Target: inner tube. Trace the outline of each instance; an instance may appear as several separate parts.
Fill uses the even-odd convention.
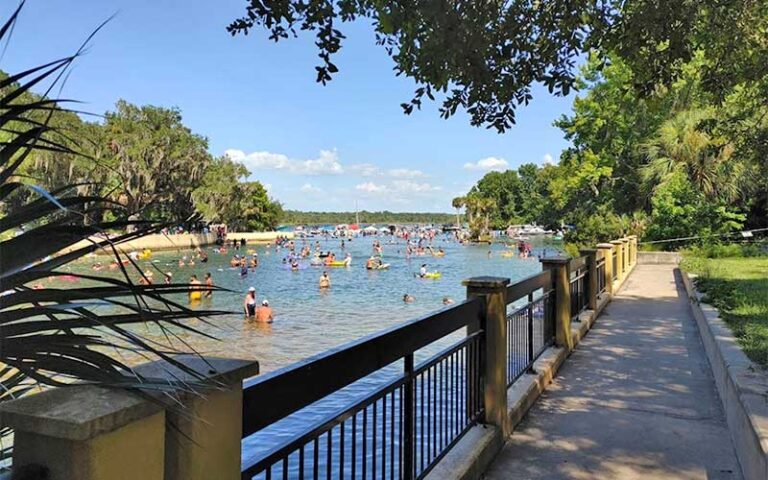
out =
[[[202,292],[200,291],[193,291],[189,293],[189,297],[190,301],[197,301],[201,300],[202,296]]]
[[[428,272],[422,277],[420,278],[431,279],[437,279],[441,278],[442,274],[439,272]]]
[[[347,262],[343,261],[333,261],[335,262],[331,262],[326,266],[335,267],[346,267],[350,265]]]

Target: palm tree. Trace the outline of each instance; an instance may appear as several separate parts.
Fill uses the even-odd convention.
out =
[[[48,192],[22,173],[22,167],[41,153],[73,156],[77,154],[72,147],[58,141],[60,137],[50,120],[67,103],[49,97],[50,92],[68,72],[72,62],[81,54],[82,49],[72,55],[0,80],[0,183],[0,282],[2,289],[0,307],[0,403],[38,390],[43,386],[65,387],[75,382],[95,383],[110,387],[159,390],[164,392],[193,391],[208,386],[202,375],[174,359],[174,354],[190,352],[180,333],[206,334],[183,321],[189,318],[201,319],[221,312],[207,311],[197,312],[168,298],[168,294],[189,292],[189,285],[135,285],[131,277],[141,276],[146,280],[141,268],[120,251],[121,243],[158,231],[163,225],[128,219],[126,210],[118,203],[92,193],[86,196],[78,192],[78,183],[65,185]],[[192,382],[160,380],[141,376],[120,358],[125,351],[152,360],[160,359],[192,376]],[[121,267],[120,279],[68,272],[62,268],[74,260],[96,251],[110,252]],[[144,337],[131,326],[152,322],[167,340],[162,342]],[[23,1],[0,30],[0,41],[7,38],[23,6]],[[7,436],[12,432],[5,428],[0,430],[2,444],[0,462],[9,455]],[[65,276],[88,283],[65,289],[56,281]],[[27,95],[31,88],[50,82],[48,89],[40,98]],[[125,233],[127,227],[135,227],[133,231]],[[69,253],[59,254],[68,247]]]
[[[462,196],[458,196],[460,197],[455,197],[452,201],[452,205],[455,210],[456,208],[456,213],[457,229],[461,229],[461,223],[460,210],[465,206],[466,202],[466,198]]]
[[[693,109],[679,112],[661,125],[652,141],[644,146],[649,163],[642,169],[642,177],[645,183],[646,192],[652,193],[658,185],[662,184],[676,173],[683,173],[695,187],[705,195],[728,201],[734,200],[738,196],[744,172],[743,164],[733,158],[734,148],[732,144],[723,142],[700,128],[703,123],[713,118],[713,112],[708,109]]]

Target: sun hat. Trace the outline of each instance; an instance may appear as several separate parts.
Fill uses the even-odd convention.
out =
[[[266,299],[265,298],[262,302],[263,307],[264,306],[268,306],[269,304],[268,300]]]
[[[255,287],[251,287],[247,290],[250,292],[254,292],[256,291]]]

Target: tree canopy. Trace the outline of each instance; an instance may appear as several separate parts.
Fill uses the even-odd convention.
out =
[[[407,114],[420,107],[423,101],[440,99],[440,115],[448,119],[461,107],[469,114],[471,123],[503,131],[515,124],[515,109],[532,101],[532,85],[543,84],[555,95],[565,95],[578,86],[578,65],[580,57],[593,51],[605,65],[615,55],[634,72],[632,88],[647,94],[660,84],[669,85],[681,76],[681,67],[703,51],[706,59],[702,66],[702,87],[722,99],[744,78],[756,80],[766,76],[766,27],[768,23],[768,7],[763,0],[552,0],[546,1],[514,0],[495,2],[468,0],[403,1],[359,0],[287,0],[272,2],[250,0],[243,15],[228,26],[230,34],[247,34],[257,27],[266,30],[271,40],[278,41],[307,32],[314,35],[320,61],[315,68],[318,82],[325,84],[340,70],[333,60],[345,41],[342,24],[363,19],[372,23],[376,40],[393,60],[395,73],[412,78],[416,84],[413,97],[401,105]]]

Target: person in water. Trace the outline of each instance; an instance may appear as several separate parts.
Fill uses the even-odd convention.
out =
[[[203,294],[207,298],[211,298],[212,296],[212,290],[214,286],[212,279],[211,273],[207,271],[204,278],[204,282],[207,288],[209,289]]]
[[[403,295],[403,299],[404,303],[411,303],[415,301],[415,297],[407,293]]]
[[[331,282],[327,271],[324,271],[320,278],[319,283],[319,288],[322,289],[327,289],[331,287]]]
[[[456,303],[449,297],[443,297],[442,303],[444,304],[442,305],[450,305]]]
[[[201,283],[198,279],[196,275],[192,275],[189,281],[190,289],[189,296],[189,300],[192,301],[200,300],[202,293],[199,289]]]
[[[427,264],[422,264],[419,271],[419,275],[422,279],[423,278],[427,275]]]
[[[164,282],[166,285],[170,285],[172,282],[172,273],[170,272],[166,272],[164,276]]]
[[[256,289],[253,287],[249,287],[248,291],[244,300],[244,312],[247,319],[253,318],[256,314]]]
[[[256,311],[255,317],[257,322],[272,323],[273,321],[273,312],[269,305],[269,303],[265,298],[260,306]]]

